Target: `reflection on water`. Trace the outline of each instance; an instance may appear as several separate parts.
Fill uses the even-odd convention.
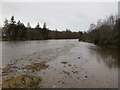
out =
[[[89,58],[96,57],[96,59],[99,63],[103,63],[110,68],[117,68],[118,66],[118,50],[114,48],[109,48],[101,46],[97,46],[93,44],[78,42],[77,40],[42,40],[40,41],[6,41],[2,42],[2,60],[7,61],[11,61],[9,60],[20,58],[24,56],[32,53],[41,51],[42,49],[49,48],[59,47],[59,45],[61,45],[65,43],[71,43],[69,42],[76,44],[81,44],[80,47],[79,47],[82,52],[80,53],[85,53],[82,55],[90,54],[87,57]],[[87,56],[82,56],[85,57]],[[3,63],[4,65],[4,62]]]
[[[115,48],[110,48],[103,46],[92,46],[91,48],[90,46],[91,52],[94,52],[92,53],[96,54],[97,61],[100,63],[104,63],[105,65],[106,66],[110,68],[118,68],[118,50]]]

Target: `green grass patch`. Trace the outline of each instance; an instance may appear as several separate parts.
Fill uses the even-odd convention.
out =
[[[29,75],[22,75],[20,76],[13,76],[9,78],[6,78],[2,80],[2,88],[37,88],[38,86],[38,85],[42,79],[41,78],[41,77]]]
[[[38,62],[40,63],[36,63],[29,65],[25,66],[25,70],[26,69],[34,71],[40,71],[40,70],[48,68],[48,65],[45,64],[45,62]]]

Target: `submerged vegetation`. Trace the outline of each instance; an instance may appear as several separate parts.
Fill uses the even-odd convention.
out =
[[[12,65],[14,64],[8,64],[7,66],[2,69],[2,75],[6,75],[12,72],[14,72],[13,68],[14,69],[18,68],[19,67]]]
[[[2,28],[2,40],[40,40],[55,39],[77,39],[78,37],[78,32],[73,32],[68,29],[65,30],[67,31],[58,31],[57,29],[55,30],[51,30],[48,28],[47,27],[46,23],[43,24],[43,28],[42,26],[41,28],[39,23],[33,28],[31,27],[29,22],[28,22],[26,27],[22,22],[21,24],[21,21],[16,22],[14,18],[14,16],[12,16],[10,21],[6,19],[5,18],[4,25]]]
[[[34,71],[39,71],[43,69],[45,69],[49,66],[44,63],[46,62],[38,62],[40,63],[35,63],[31,65],[28,65],[24,68],[26,69]]]
[[[41,81],[42,81],[41,77],[35,76],[24,74],[20,76],[14,76],[7,78],[3,78],[2,81],[2,88],[37,88],[37,87],[40,82]],[[2,75],[5,76],[15,72],[19,72],[20,70],[23,71],[27,69],[28,71],[32,71],[33,72],[42,70],[48,68],[49,65],[45,65],[47,64],[44,62],[37,62],[39,63],[30,64],[32,65],[27,65],[22,68],[20,68],[16,66],[15,66],[12,64],[8,64],[6,67],[2,68]]]
[[[120,19],[117,19],[119,18],[115,15],[112,15],[107,18],[103,20],[98,20],[97,24],[91,24],[89,30],[86,32],[79,32],[79,41],[85,41],[95,43],[93,44],[105,45],[118,47],[120,45],[119,41],[120,35],[120,30],[119,32],[120,28]]]
[[[3,79],[2,82],[2,88],[37,88],[38,86],[38,85],[42,79],[41,78],[41,77],[29,75],[22,75],[20,76],[14,76],[7,78]]]

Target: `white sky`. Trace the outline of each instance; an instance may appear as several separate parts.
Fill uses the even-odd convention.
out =
[[[67,28],[73,31],[84,31],[88,30],[90,24],[92,23],[96,23],[98,19],[102,19],[112,14],[117,14],[118,10],[118,3],[116,2],[2,2],[2,26],[5,18],[10,19],[12,15],[14,15],[16,21],[21,20],[26,26],[27,22],[31,22],[30,23],[33,28],[39,22],[41,26],[42,26],[44,22],[46,22],[49,28],[52,29],[64,30]]]

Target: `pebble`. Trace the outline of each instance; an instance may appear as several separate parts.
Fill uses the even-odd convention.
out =
[[[68,75],[70,75],[70,73],[65,71],[62,71]]]
[[[63,82],[62,80],[62,84],[66,84]]]
[[[60,62],[63,64],[67,64],[67,62]]]
[[[71,71],[74,73],[78,74],[78,71]]]
[[[60,81],[57,82],[60,83]]]
[[[71,66],[71,64],[68,64],[68,66]]]
[[[56,86],[53,86],[54,89]]]
[[[43,74],[46,74],[44,71]]]
[[[86,76],[85,75],[84,80],[86,80],[88,76]]]
[[[62,82],[60,83],[64,84],[66,83],[62,81],[58,81],[58,83]]]

